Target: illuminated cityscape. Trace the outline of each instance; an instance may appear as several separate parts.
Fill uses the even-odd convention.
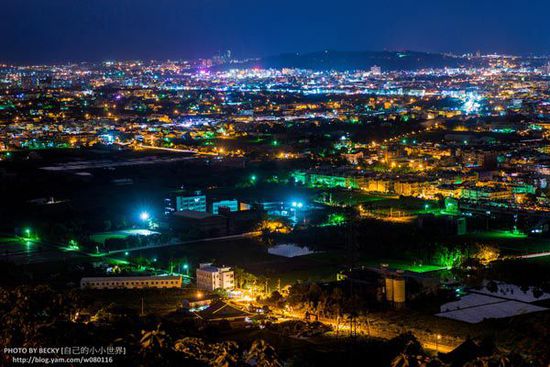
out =
[[[86,47],[40,49],[31,57],[10,42],[0,54],[0,232],[2,353],[0,365],[243,366],[273,367],[284,366],[549,366],[550,360],[550,60],[548,42],[529,45],[535,52],[460,51],[414,51],[399,47],[383,51],[298,50],[294,53],[254,51],[233,40],[215,52],[190,44],[200,56],[167,57],[152,42],[166,42],[148,27],[142,53],[105,53],[86,59]],[[107,43],[100,20],[90,18],[99,41]],[[172,27],[170,18],[159,21],[154,13],[150,25]],[[132,34],[123,30],[126,21],[112,27],[115,35]],[[129,12],[151,8],[141,0]],[[234,24],[227,37],[237,39],[239,27]],[[239,0],[236,9],[248,9]],[[310,19],[303,24],[316,29]]]

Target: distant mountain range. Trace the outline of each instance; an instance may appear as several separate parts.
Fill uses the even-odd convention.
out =
[[[264,68],[297,68],[317,70],[367,70],[376,65],[381,67],[383,71],[394,70],[415,70],[425,68],[433,68],[467,66],[473,65],[481,61],[435,53],[411,51],[322,51],[320,52],[306,53],[302,54],[296,53],[290,53],[267,57],[261,59],[253,62],[249,62],[239,65],[243,67],[251,67],[258,66]]]

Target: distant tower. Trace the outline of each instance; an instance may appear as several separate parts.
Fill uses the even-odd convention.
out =
[[[374,75],[381,75],[381,67],[376,65],[373,65],[370,70],[371,74]]]

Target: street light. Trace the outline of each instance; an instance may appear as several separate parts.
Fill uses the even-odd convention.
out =
[[[186,276],[189,276],[189,267],[187,263],[183,265],[183,269],[184,268],[186,272]]]
[[[146,211],[144,211],[140,213],[140,218],[142,221],[146,221],[150,219],[150,214]]]

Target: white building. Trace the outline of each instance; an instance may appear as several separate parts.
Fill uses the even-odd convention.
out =
[[[181,288],[183,283],[182,280],[182,276],[134,276],[132,277],[85,277],[81,279],[80,285],[81,289],[118,289],[163,288]]]
[[[235,283],[233,270],[229,267],[218,267],[214,266],[210,263],[202,263],[196,271],[197,283],[197,289],[212,291],[216,289],[225,289],[229,290],[234,288]]]
[[[194,211],[205,212],[207,211],[206,200],[206,196],[202,194],[199,191],[194,193],[194,195],[184,196],[176,196],[176,207],[177,211],[191,210]]]

